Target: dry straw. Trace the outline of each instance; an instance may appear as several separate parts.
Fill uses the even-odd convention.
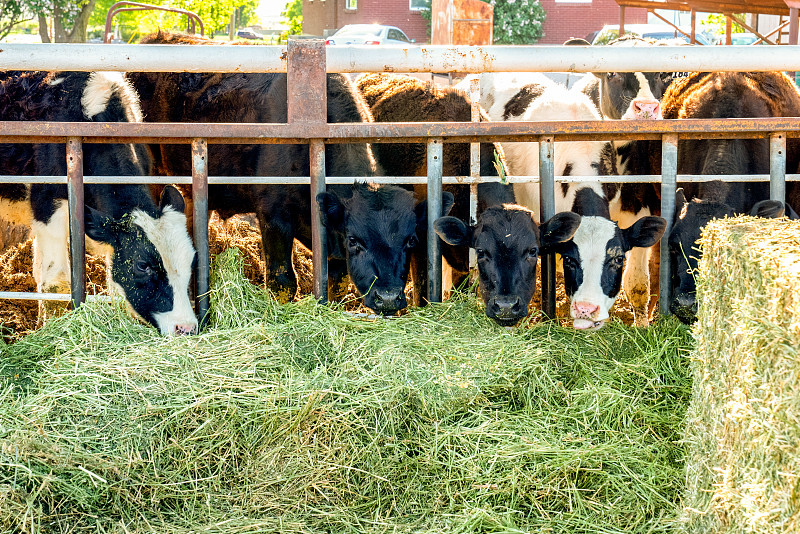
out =
[[[4,349],[0,364],[0,532],[270,532],[293,533],[346,532],[487,532],[618,533],[674,531],[680,509],[684,451],[679,441],[688,395],[687,331],[671,320],[645,330],[614,324],[591,336],[547,324],[505,330],[488,321],[472,296],[459,295],[449,303],[412,311],[398,320],[359,320],[309,299],[282,306],[243,279],[239,257],[229,251],[216,259],[210,328],[201,335],[168,340],[128,318],[121,307],[91,303]]]
[[[748,218],[713,221],[705,228],[702,241],[703,258],[699,265],[698,290],[700,313],[694,332],[698,344],[693,359],[694,390],[688,414],[687,501],[686,524],[690,533],[800,533],[800,224],[792,221]]]

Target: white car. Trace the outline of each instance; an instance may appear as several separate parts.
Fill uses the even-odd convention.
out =
[[[350,24],[344,26],[338,30],[326,40],[326,44],[331,45],[356,45],[360,44],[383,45],[408,45],[414,43],[416,40],[409,39],[403,31],[396,27],[383,25],[371,24]]]
[[[690,39],[671,26],[666,24],[625,24],[625,30],[626,34],[633,34],[645,38],[657,40],[680,39],[688,43]],[[606,25],[595,36],[591,43],[593,45],[600,45],[605,44],[617,38],[619,34],[619,25]],[[696,32],[695,39],[698,44],[707,45],[711,44],[705,36],[701,32]],[[690,34],[690,30],[686,28],[680,28],[687,33]]]

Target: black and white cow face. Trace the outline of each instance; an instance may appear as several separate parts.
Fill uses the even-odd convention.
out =
[[[341,243],[351,280],[362,296],[367,307],[380,314],[392,314],[406,307],[405,287],[408,279],[412,251],[420,243],[420,236],[427,232],[427,201],[415,203],[413,193],[395,186],[375,186],[364,184],[354,184],[351,198],[341,198],[333,192],[320,193],[317,198],[324,223],[335,235],[335,239]],[[442,201],[444,214],[453,206],[453,195],[444,191]]]
[[[696,320],[697,310],[695,278],[701,253],[698,247],[703,228],[712,220],[735,216],[735,212],[729,205],[720,202],[696,199],[690,202],[686,201],[683,191],[679,189],[676,195],[676,220],[668,238],[669,249],[671,261],[671,296],[669,305],[670,311],[685,324],[691,324]],[[766,218],[779,218],[785,215],[785,206],[781,201],[767,200],[756,203],[751,211],[751,215]]]
[[[635,247],[650,247],[660,239],[666,227],[666,222],[663,218],[649,216],[641,218],[628,228],[620,229],[617,224],[604,217],[594,216],[583,216],[580,225],[571,240],[557,246],[556,250],[562,257],[566,292],[570,300],[570,312],[576,329],[599,329],[609,317],[609,312],[620,291],[626,252]]]
[[[88,237],[111,247],[111,280],[117,292],[126,298],[129,305],[138,316],[157,327],[163,335],[196,333],[198,323],[191,305],[188,294],[189,284],[195,259],[195,250],[187,233],[183,199],[177,190],[168,185],[162,196],[158,214],[154,217],[139,209],[135,209],[120,220],[115,220],[99,211],[86,206],[86,233]]]
[[[491,206],[482,213],[476,226],[469,227],[456,217],[442,217],[433,224],[437,233],[447,243],[457,246],[468,245],[476,250],[480,292],[486,305],[486,315],[502,326],[512,326],[528,315],[528,306],[536,286],[537,259],[541,250],[570,239],[580,224],[580,216],[570,212],[559,213],[539,227],[535,223],[532,212],[520,206],[513,205]]]
[[[612,72],[596,74],[600,81],[600,95],[601,111],[604,117],[612,119],[662,119],[660,103],[662,97],[672,80],[672,73]]]

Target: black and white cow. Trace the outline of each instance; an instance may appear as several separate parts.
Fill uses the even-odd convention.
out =
[[[108,261],[109,285],[125,298],[135,314],[158,328],[163,335],[194,333],[198,324],[187,293],[196,252],[187,233],[182,196],[173,188],[167,188],[157,204],[146,185],[85,185],[86,216],[85,227],[89,242],[105,252]],[[123,122],[141,121],[141,114],[135,93],[122,74],[97,72],[91,73],[69,72],[61,73],[27,72],[5,78],[0,84],[0,120]],[[0,189],[0,216],[30,225],[34,238],[34,274],[39,292],[68,289],[70,266],[67,247],[68,233],[67,185],[41,184],[1,184]],[[65,144],[1,144],[0,149],[0,175],[65,175],[67,171]],[[84,144],[83,149],[83,170],[86,175],[148,175],[152,165],[146,147],[128,144]]]
[[[483,74],[480,78],[482,104],[489,106],[488,113],[492,120],[513,120],[526,121],[549,120],[601,120],[597,109],[586,95],[576,90],[569,90],[540,74],[527,73],[523,74]],[[573,211],[584,216],[605,217],[614,228],[639,232],[632,227],[640,220],[647,219],[643,225],[658,226],[659,218],[652,218],[651,214],[658,204],[658,198],[652,187],[620,187],[589,180],[575,183],[564,183],[556,189],[556,212]],[[624,241],[632,245],[624,249],[628,257],[621,283],[633,308],[635,325],[647,326],[650,295],[649,266],[650,247],[657,239],[647,245],[641,245],[648,240],[630,239]],[[608,152],[608,143],[601,141],[557,142],[554,148],[554,164],[556,176],[598,176],[604,174],[605,166],[603,161]],[[591,291],[587,289],[574,296],[567,287],[571,300],[571,313],[578,327],[586,326],[589,317],[592,325],[599,325],[608,318],[608,312],[620,289],[618,280],[615,287],[601,288],[599,277],[596,288]],[[511,174],[536,176],[539,172],[539,143],[515,143],[501,143]],[[517,183],[513,188],[518,203],[539,212],[539,184]],[[604,260],[603,251],[590,252],[585,250],[582,257],[604,269],[611,265]],[[587,291],[595,296],[588,300],[579,300]],[[590,272],[593,264],[588,264],[584,267]],[[590,246],[593,242],[588,240],[584,246]],[[607,240],[594,245],[603,246]],[[606,295],[605,299],[599,298],[600,293]],[[580,228],[575,238],[582,234]]]
[[[504,204],[489,207],[481,213],[475,226],[469,226],[457,217],[445,216],[434,222],[436,233],[447,243],[457,246],[468,246],[476,250],[480,292],[486,306],[486,315],[502,326],[512,326],[528,315],[528,307],[536,287],[537,260],[540,252],[570,239],[581,224],[579,215],[569,212],[559,213],[539,227],[536,223],[534,213],[520,205]]]

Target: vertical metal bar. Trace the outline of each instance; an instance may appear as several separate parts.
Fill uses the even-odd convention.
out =
[[[677,179],[677,168],[678,142],[676,134],[665,134],[662,138],[662,166],[661,189],[661,215],[666,221],[666,228],[660,244],[660,269],[659,292],[659,308],[662,315],[669,315],[669,307],[671,287],[671,266],[668,243],[668,238],[674,222],[675,214],[675,202]]]
[[[480,122],[480,101],[479,78],[473,78],[470,83],[471,115],[471,122]],[[476,179],[480,177],[480,143],[470,143],[470,177]],[[473,226],[477,224],[478,183],[470,183],[469,225]],[[469,248],[469,266],[471,270],[476,266],[477,260],[475,249]]]
[[[322,222],[321,214],[316,201],[317,194],[325,192],[326,188],[325,175],[325,147],[323,142],[319,139],[310,141],[310,171],[312,212],[311,216],[312,232],[312,252],[314,260],[312,265],[313,283],[313,295],[321,302],[326,303],[328,299],[328,272],[327,259],[328,255],[327,248],[326,232]]]
[[[540,224],[555,216],[555,187],[554,164],[554,141],[552,137],[542,136],[539,140],[539,166],[540,188]],[[553,253],[542,254],[541,266],[542,296],[542,310],[546,317],[554,318],[556,314],[555,267],[555,257]]]
[[[204,326],[209,306],[209,234],[207,143],[205,139],[197,138],[192,140],[191,146],[192,156],[192,188],[193,210],[193,229],[195,246],[197,251],[196,280],[196,305],[200,322],[198,331]]]
[[[428,140],[427,147],[427,212],[428,266],[428,302],[442,302],[442,265],[441,244],[438,236],[434,230],[434,221],[441,216],[442,206],[443,149],[442,139],[438,138]]]
[[[725,45],[732,45],[732,20],[730,14],[726,13],[725,15],[726,21],[726,29],[725,27],[726,40]]]
[[[690,38],[690,44],[696,44],[696,11],[693,9],[691,9],[690,16],[691,31]]]
[[[327,120],[326,53],[324,40],[319,39],[311,40],[290,40],[287,45],[287,89],[288,123],[308,125],[311,130],[314,125],[325,124]],[[327,232],[321,221],[316,195],[326,190],[325,177],[324,145],[321,140],[312,140],[309,145],[310,171],[311,178],[310,199],[312,228],[313,290],[315,298],[325,303],[328,299],[327,274]]]
[[[789,17],[790,21],[789,28],[789,45],[798,45],[798,29],[800,26],[800,10],[796,7],[790,7],[790,12]]]
[[[620,20],[619,25],[618,36],[621,37],[625,34],[625,6],[621,4],[620,9]]]
[[[786,184],[785,180],[786,170],[786,132],[775,132],[770,134],[770,199],[785,202],[785,198]]]
[[[70,283],[73,308],[76,308],[85,301],[86,287],[85,264],[84,189],[82,139],[77,137],[70,137],[67,141],[66,153],[68,182],[67,183],[68,200],[71,272],[71,278]]]

